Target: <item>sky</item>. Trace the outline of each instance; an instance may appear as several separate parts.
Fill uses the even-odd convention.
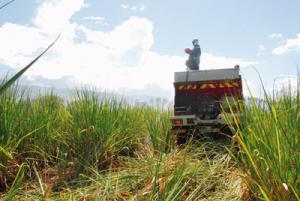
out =
[[[22,80],[29,84],[47,87],[68,88],[87,86],[92,86],[99,89],[125,95],[130,92],[136,92],[145,95],[165,98],[171,100],[173,95],[173,77],[175,71],[184,71],[187,56],[182,49],[192,46],[191,42],[195,37],[199,39],[202,51],[200,69],[232,68],[235,64],[239,64],[244,81],[245,95],[249,95],[248,85],[252,94],[258,98],[262,95],[260,75],[265,87],[269,91],[289,84],[296,88],[297,66],[300,62],[300,37],[299,14],[300,0],[229,0],[225,1],[215,0],[189,0],[185,1],[175,0],[72,0],[17,0],[0,11],[0,77],[4,77],[7,73],[17,71],[27,64],[44,49],[61,33],[60,38],[53,48],[26,73]],[[0,6],[8,1],[0,0]]]

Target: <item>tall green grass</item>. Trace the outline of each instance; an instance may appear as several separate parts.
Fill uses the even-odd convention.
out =
[[[148,133],[151,140],[152,145],[155,152],[159,153],[164,152],[162,153],[166,153],[170,150],[171,146],[171,131],[170,133],[171,127],[170,121],[169,119],[171,115],[171,111],[169,110],[163,112],[158,108],[150,108],[144,113],[146,121]]]
[[[236,134],[235,138],[241,146],[241,151],[239,155],[240,165],[245,168],[247,174],[246,179],[251,190],[254,194],[256,198],[260,198],[266,200],[300,200],[300,140],[300,109],[299,94],[293,94],[288,90],[284,90],[284,94],[280,94],[273,100],[266,94],[264,101],[259,103],[251,96],[251,105],[245,105],[239,125],[234,128]]]
[[[170,133],[170,111],[157,108],[143,107],[137,107],[110,96],[99,97],[98,93],[91,90],[79,91],[71,96],[66,103],[51,91],[34,97],[27,90],[14,85],[7,90],[0,98],[0,130],[1,134],[0,146],[5,148],[8,156],[1,155],[0,188],[3,192],[11,189],[8,198],[17,195],[16,199],[32,200],[50,198],[62,200],[87,198],[96,199],[120,199],[128,196],[137,199],[160,200],[193,200],[197,198],[213,197],[219,199],[222,195],[223,190],[231,189],[228,176],[232,175],[231,169],[232,165],[228,156],[214,151],[207,151],[204,144],[178,151],[174,146],[175,142]],[[16,191],[17,187],[27,186],[27,183],[34,185],[25,191]],[[238,201],[238,195],[227,194],[228,200],[233,197]],[[20,181],[20,175],[25,178],[21,185],[12,181]],[[212,146],[210,150],[216,150]],[[1,179],[5,178],[6,182]]]
[[[8,104],[4,103],[4,105],[8,107],[2,107],[0,113],[2,116],[0,130],[0,136],[1,134],[0,142],[1,140],[0,147],[0,165],[1,181],[0,179],[1,190],[8,188],[7,181],[7,176],[2,176],[3,169],[7,169],[6,166],[7,160],[13,160],[14,158],[12,155],[18,147],[22,141],[36,131],[36,130],[29,133],[20,138],[12,138],[11,135],[13,134],[8,134],[10,129],[12,129],[9,121],[13,115],[6,112],[12,108],[9,106],[13,106],[14,102],[10,102]],[[52,46],[56,43],[60,36],[58,36],[45,50],[27,65],[9,79],[8,80],[4,79],[0,84],[0,97],[2,98],[7,91],[25,72],[45,54]],[[7,197],[12,197],[18,189],[16,183],[20,183],[23,178],[24,165],[22,164],[17,166],[18,170],[15,177],[10,191]],[[11,4],[15,0],[11,0],[0,7],[0,10]],[[4,98],[4,102],[8,99],[12,98],[14,99],[18,99],[21,97],[17,97],[16,94],[11,94],[14,96]],[[18,119],[16,123],[22,120]],[[13,91],[17,91],[17,89],[13,89]],[[5,200],[9,200],[12,198],[8,198]],[[8,105],[11,103],[13,105]],[[16,141],[14,140],[19,139]],[[4,118],[3,116],[4,113]]]
[[[0,127],[1,137],[0,139],[1,145],[12,152],[16,151],[16,149],[23,150],[29,150],[27,145],[30,144],[30,147],[44,145],[43,149],[50,154],[53,147],[49,146],[56,141],[56,134],[63,130],[68,120],[68,111],[65,109],[63,101],[51,92],[46,96],[40,96],[33,100],[30,98],[30,94],[26,94],[24,90],[17,87],[13,87],[0,96],[0,114],[1,122]]]
[[[128,154],[133,151],[134,147],[145,134],[145,130],[143,114],[143,108],[135,108],[124,101],[117,101],[117,99],[112,97],[102,97],[100,102],[99,97],[94,91],[83,91],[77,93],[76,97],[68,104],[67,108],[70,114],[71,123],[69,132],[72,149],[76,152],[75,156],[83,165],[104,166],[110,165],[114,155],[119,153]]]
[[[29,168],[28,176],[32,178],[34,167],[41,170],[49,167],[66,168],[70,162],[76,171],[75,178],[79,173],[86,172],[91,168],[99,170],[104,170],[118,165],[118,156],[133,156],[139,147],[146,143],[150,144],[152,149],[162,149],[166,150],[167,145],[164,141],[169,132],[169,125],[168,116],[165,112],[155,109],[151,109],[147,107],[135,107],[125,101],[119,100],[113,97],[99,97],[97,93],[90,90],[83,91],[79,91],[68,100],[70,101],[66,103],[51,91],[43,95],[41,94],[33,98],[29,91],[14,84],[0,96],[0,137],[1,155],[0,160],[2,173],[9,170],[5,167],[12,162],[18,165],[25,161]],[[150,125],[154,115],[158,123]],[[163,128],[159,123],[163,123]],[[157,129],[157,133],[152,131]],[[150,133],[151,137],[147,138]]]
[[[181,200],[210,199],[239,200],[247,190],[241,183],[239,174],[244,175],[254,198],[269,200],[299,200],[299,175],[300,171],[299,140],[299,95],[285,94],[273,100],[268,97],[263,104],[257,103],[253,98],[250,105],[244,105],[243,114],[239,121],[232,121],[240,124],[234,126],[235,138],[241,147],[237,159],[241,168],[245,170],[244,174],[237,169],[228,155],[219,151],[220,147],[216,147],[216,143],[190,144],[182,150],[177,150],[173,137],[170,132],[169,111],[157,108],[137,107],[111,96],[102,96],[91,90],[79,91],[71,96],[67,103],[57,96],[52,91],[33,97],[29,91],[14,84],[0,96],[0,144],[1,148],[0,187],[2,191],[10,191],[9,196],[27,196],[25,200],[32,200],[50,198],[63,200],[74,199],[116,199]],[[37,181],[37,185],[31,192],[15,190],[31,181]],[[21,177],[25,179],[20,185]]]
[[[234,164],[230,163],[231,159],[228,155],[219,154],[212,157],[207,151],[207,157],[201,160],[198,159],[203,155],[204,144],[181,150],[175,150],[167,154],[155,154],[145,147],[143,154],[139,154],[136,158],[128,157],[124,158],[121,166],[107,172],[103,172],[94,170],[91,175],[82,175],[81,182],[85,180],[88,184],[76,189],[66,188],[59,192],[53,192],[50,200],[191,200],[240,200],[241,196],[240,187],[241,183],[241,179],[235,180]],[[17,196],[18,199],[22,197],[26,200],[37,200],[43,197],[37,190],[29,192],[25,192]]]

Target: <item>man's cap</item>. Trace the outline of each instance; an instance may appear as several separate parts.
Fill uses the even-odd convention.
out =
[[[193,45],[198,44],[199,44],[199,40],[198,39],[194,39],[192,42]]]

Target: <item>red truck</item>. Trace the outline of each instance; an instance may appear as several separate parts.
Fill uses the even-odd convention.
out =
[[[172,127],[173,133],[177,134],[177,140],[180,144],[185,142],[191,134],[206,133],[223,133],[230,134],[230,130],[225,120],[225,115],[228,117],[238,116],[240,111],[238,105],[242,104],[243,99],[242,80],[239,71],[239,66],[234,66],[236,67],[228,69],[206,70],[197,70],[181,72],[175,72],[175,77],[174,86],[175,90],[174,111],[174,116],[171,117]]]

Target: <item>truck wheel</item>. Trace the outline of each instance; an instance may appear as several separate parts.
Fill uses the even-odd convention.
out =
[[[189,138],[187,134],[177,134],[176,137],[176,143],[178,146],[186,144]]]
[[[228,127],[230,126],[224,126],[221,130],[222,133],[229,136],[233,136],[232,130]]]

